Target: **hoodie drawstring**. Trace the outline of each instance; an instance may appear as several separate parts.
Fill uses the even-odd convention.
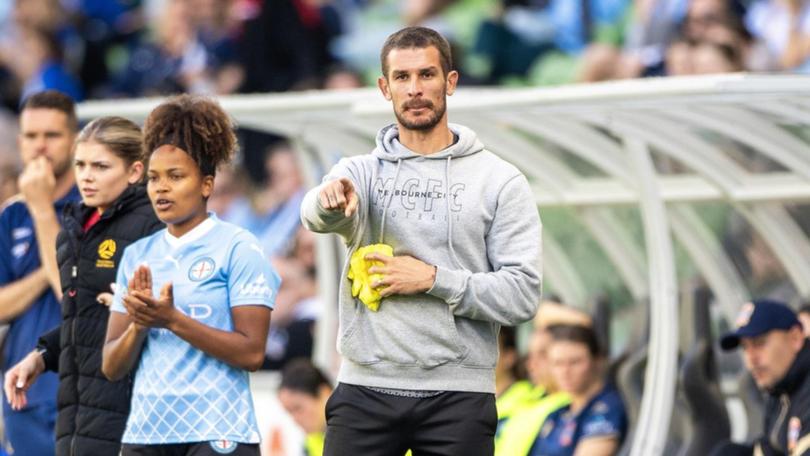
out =
[[[447,231],[448,247],[451,259],[457,267],[464,269],[457,257],[453,246],[452,235],[452,217],[450,201],[452,184],[450,178],[450,171],[452,156],[447,157],[445,172],[446,196],[446,210],[448,223],[447,226]]]
[[[380,229],[379,239],[378,243],[383,243],[383,238],[385,229],[387,212],[390,206],[394,196],[394,190],[396,186],[400,172],[402,160],[401,158],[397,160],[397,164],[395,174],[390,197],[388,201],[385,205],[383,211],[382,218],[381,231]]]

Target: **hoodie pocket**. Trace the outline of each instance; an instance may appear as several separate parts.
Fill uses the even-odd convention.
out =
[[[383,300],[378,312],[371,312],[360,303],[356,303],[354,316],[345,328],[339,344],[340,352],[348,359],[358,364],[368,365],[383,362],[406,366],[414,366],[429,368],[452,362],[460,362],[467,357],[469,350],[461,340],[456,326],[454,317],[446,303],[438,299],[426,296],[418,298],[394,296]]]

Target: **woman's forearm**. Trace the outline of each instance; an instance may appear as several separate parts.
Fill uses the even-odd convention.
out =
[[[141,349],[148,333],[148,329],[139,326],[133,323],[129,323],[124,331],[117,337],[108,339],[103,348],[102,372],[110,381],[116,381],[128,374],[133,368],[139,357]]]

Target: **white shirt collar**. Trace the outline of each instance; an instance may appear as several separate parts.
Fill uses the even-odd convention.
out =
[[[179,237],[173,236],[167,229],[165,233],[165,239],[168,244],[174,248],[190,243],[199,239],[210,231],[216,224],[218,220],[213,212],[208,212],[208,218],[186,233]]]

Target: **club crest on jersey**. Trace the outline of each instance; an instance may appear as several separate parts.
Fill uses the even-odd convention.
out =
[[[210,277],[213,273],[215,269],[215,264],[214,260],[208,257],[204,257],[194,261],[188,272],[188,278],[192,281],[196,281],[196,282],[204,280]]]
[[[223,440],[210,441],[210,445],[217,453],[222,454],[228,454],[234,452],[238,446],[237,442],[232,441],[223,439]]]

